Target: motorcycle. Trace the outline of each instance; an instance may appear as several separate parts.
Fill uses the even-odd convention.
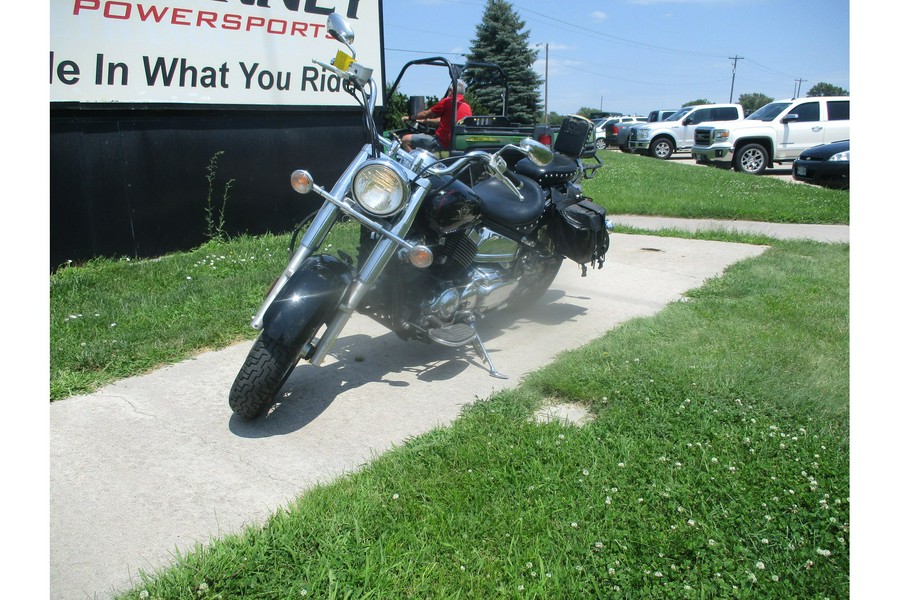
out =
[[[455,347],[472,346],[493,377],[507,378],[495,367],[477,331],[476,320],[499,309],[521,309],[537,301],[550,286],[566,257],[581,265],[585,276],[588,263],[601,268],[610,242],[605,209],[581,195],[582,164],[576,158],[558,153],[530,138],[492,153],[477,150],[441,159],[423,150],[403,151],[398,141],[378,134],[373,116],[378,92],[370,69],[357,62],[352,29],[339,14],[328,16],[327,32],[350,50],[349,56],[341,49],[330,63],[313,62],[342,78],[344,90],[353,95],[364,109],[367,142],[329,191],[316,184],[310,172],[298,170],[291,175],[292,188],[300,194],[315,193],[324,200],[302,236],[286,268],[274,283],[250,325],[260,332],[232,385],[228,402],[236,415],[252,420],[269,407],[300,360],[320,366],[351,316],[358,312],[376,320],[404,339]],[[319,253],[332,227],[343,217],[360,223],[359,257]],[[585,142],[583,128],[575,128],[580,138],[568,141],[577,156]]]

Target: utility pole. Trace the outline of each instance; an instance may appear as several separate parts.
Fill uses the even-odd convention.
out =
[[[807,80],[800,79],[796,79],[795,82],[797,85],[795,89],[796,90],[794,95],[793,98],[798,98],[800,94],[800,90],[801,84]]]
[[[734,85],[736,70],[737,61],[742,59],[745,57],[733,56],[728,58],[733,61],[733,69],[732,74],[731,89],[729,99],[729,103],[733,103],[733,95]]]
[[[549,62],[549,44],[545,42],[545,74],[544,115],[544,123],[546,126],[549,122],[548,117],[548,92],[549,70],[548,66]]]

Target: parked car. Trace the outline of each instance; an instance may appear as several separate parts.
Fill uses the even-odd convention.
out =
[[[592,119],[595,125],[595,137],[596,149],[600,150],[606,148],[606,142],[604,126],[609,122],[617,118],[617,116],[609,116],[607,117],[596,118]]]
[[[622,116],[609,119],[603,126],[603,134],[598,133],[598,137],[604,137],[606,142],[606,147],[617,147],[619,143],[618,139],[619,131],[629,124],[642,124],[647,122],[647,117],[633,116]]]
[[[798,159],[793,162],[792,175],[796,180],[819,185],[841,189],[849,189],[850,167],[850,140],[845,140],[832,143],[819,145],[808,149],[801,153]]]

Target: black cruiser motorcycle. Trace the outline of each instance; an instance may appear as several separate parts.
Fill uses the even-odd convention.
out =
[[[300,194],[313,192],[325,200],[303,234],[287,267],[273,285],[250,325],[260,332],[232,386],[229,401],[234,413],[250,420],[268,408],[300,359],[320,366],[351,316],[357,311],[374,319],[403,338],[457,347],[471,344],[494,377],[506,378],[495,367],[475,328],[477,319],[494,310],[524,308],[539,299],[549,287],[566,257],[583,266],[602,267],[609,241],[605,209],[582,196],[579,183],[584,174],[579,156],[589,133],[578,120],[564,122],[554,152],[531,138],[492,153],[477,150],[442,159],[420,149],[407,154],[397,141],[378,135],[374,118],[377,89],[371,78],[373,72],[356,61],[353,32],[343,18],[333,12],[328,19],[328,33],[348,47],[353,56],[340,51],[331,63],[314,62],[342,78],[345,91],[357,98],[364,110],[368,141],[329,192],[316,184],[310,173],[299,169],[291,175],[291,186]],[[360,222],[359,257],[318,253],[330,231],[341,216]]]

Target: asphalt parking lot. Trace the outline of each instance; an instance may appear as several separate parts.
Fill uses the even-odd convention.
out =
[[[767,168],[762,176],[775,178],[792,183],[808,185],[807,183],[795,180],[792,176],[792,163],[786,163],[782,164],[777,164],[771,168]],[[677,164],[682,164],[713,168],[706,165],[702,165],[698,163],[691,157],[690,153],[678,153],[671,157],[670,161]]]

